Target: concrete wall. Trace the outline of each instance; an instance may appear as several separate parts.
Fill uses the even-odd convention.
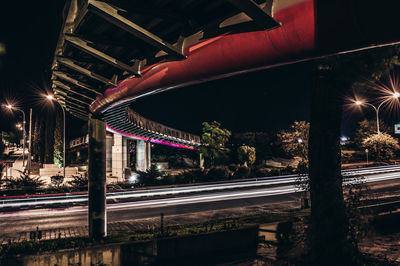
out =
[[[114,139],[112,149],[112,175],[118,177],[118,181],[123,181],[125,177],[124,176],[123,171],[125,170],[123,169],[127,167],[127,143],[126,139],[122,135],[114,134],[113,137]]]
[[[196,235],[165,238],[161,238],[150,241],[141,241],[103,245],[85,249],[60,251],[55,253],[49,253],[19,257],[0,261],[0,265],[15,265],[38,266],[69,265],[80,265],[84,266],[97,265],[147,265],[151,264],[164,265],[206,265],[230,261],[255,256],[256,254],[258,242],[258,227],[253,227],[249,228],[226,231],[200,234]]]

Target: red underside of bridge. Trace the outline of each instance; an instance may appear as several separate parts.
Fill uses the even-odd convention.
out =
[[[255,70],[311,58],[333,53],[341,52],[400,40],[400,32],[391,14],[386,15],[381,13],[377,17],[378,12],[394,12],[393,9],[397,10],[399,3],[393,0],[387,0],[382,3],[377,3],[371,0],[362,1],[350,0],[328,1],[304,0],[295,0],[291,1],[277,1],[273,16],[282,26],[271,30],[230,34],[230,33],[203,41],[185,49],[186,60],[162,62],[145,68],[140,78],[131,78],[121,81],[116,88],[109,89],[103,96],[99,96],[90,106],[90,110],[94,113],[100,113],[119,104],[147,94],[184,86]]]

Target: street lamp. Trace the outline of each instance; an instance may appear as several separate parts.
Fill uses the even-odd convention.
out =
[[[359,100],[355,101],[355,104],[360,106],[365,104],[366,105],[370,106],[375,110],[376,114],[377,132],[378,136],[380,134],[379,121],[379,111],[382,105],[387,102],[393,99],[397,99],[400,97],[400,93],[396,92],[395,92],[390,96],[392,97],[389,97],[385,100],[381,102],[378,106],[379,107],[376,107],[372,104],[367,102],[363,102]]]
[[[25,167],[25,136],[25,126],[26,122],[25,117],[25,112],[21,109],[15,107],[10,104],[4,106],[10,110],[10,111],[14,110],[22,112],[23,116],[23,123],[22,127],[23,133],[23,167]]]
[[[63,106],[51,95],[47,95],[46,97],[49,101],[58,103],[62,110],[63,114],[63,176],[65,181],[66,175],[65,176],[66,163],[65,155],[66,153],[66,141],[65,126],[66,122],[65,115],[65,110]]]

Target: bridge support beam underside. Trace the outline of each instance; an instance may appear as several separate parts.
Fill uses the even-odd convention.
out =
[[[106,125],[104,121],[90,114],[89,119],[88,131],[89,135],[89,166],[88,170],[89,180],[88,188],[89,198],[88,210],[89,230],[89,239],[98,240],[107,235],[107,231],[106,224],[107,226],[106,211]]]

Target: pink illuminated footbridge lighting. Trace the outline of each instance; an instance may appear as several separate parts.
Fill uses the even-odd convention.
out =
[[[165,145],[173,147],[187,149],[192,150],[199,151],[200,149],[196,147],[193,147],[185,145],[173,143],[156,139],[152,139],[138,136],[124,132],[121,131],[112,127],[107,124],[106,127],[107,131],[111,132],[115,134],[119,134],[128,138],[146,141],[146,142],[149,141],[152,143]]]
[[[194,150],[198,151],[199,149],[200,148],[188,146],[180,144],[172,143],[160,140],[155,139],[151,139],[150,142],[153,143],[165,145],[174,147],[187,149]]]

